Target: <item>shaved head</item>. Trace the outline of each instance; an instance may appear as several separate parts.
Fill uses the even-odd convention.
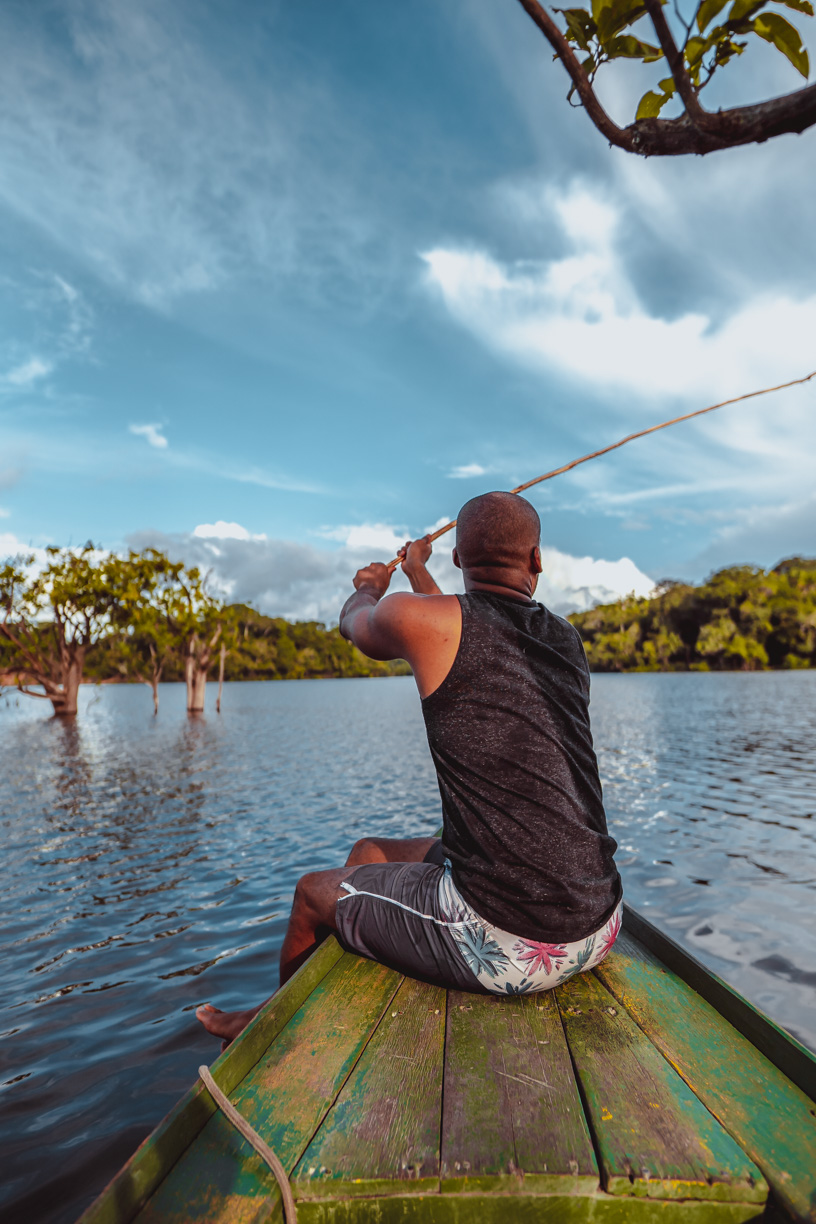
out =
[[[459,512],[456,531],[456,550],[461,568],[469,570],[516,568],[528,566],[532,551],[540,544],[540,518],[530,502],[518,495],[498,491],[484,494],[468,501]]]

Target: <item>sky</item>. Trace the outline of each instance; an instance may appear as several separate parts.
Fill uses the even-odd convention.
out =
[[[404,0],[402,4],[317,0],[131,0],[7,0],[0,8],[4,63],[0,92],[0,554],[91,540],[108,550],[157,546],[211,571],[214,586],[271,614],[335,621],[356,566],[392,556],[397,544],[453,517],[465,500],[489,489],[508,488],[661,419],[816,371],[816,131],[698,158],[639,159],[608,147],[580,109],[567,106],[565,74],[516,0]],[[730,563],[769,565],[793,553],[814,554],[816,380],[805,386],[729,408],[631,445],[530,492],[542,518],[545,567],[540,598],[564,613],[673,577],[696,581]],[[761,42],[711,86],[710,106],[747,102],[795,89],[801,79],[774,49]],[[613,117],[624,123],[661,70],[614,65],[599,90]],[[447,536],[431,562],[446,589],[458,589]]]

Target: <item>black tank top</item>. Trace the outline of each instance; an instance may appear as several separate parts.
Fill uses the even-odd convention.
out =
[[[443,810],[443,849],[451,861],[453,880],[464,898],[484,919],[509,932],[547,942],[578,941],[600,928],[618,904],[623,889],[613,859],[616,843],[608,834],[589,720],[589,671],[581,639],[571,624],[540,604],[477,591],[460,597],[463,637],[447,679],[422,703],[430,748],[437,771]]]

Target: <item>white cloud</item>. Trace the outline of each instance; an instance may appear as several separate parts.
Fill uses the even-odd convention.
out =
[[[350,550],[364,549],[377,550],[389,554],[387,560],[391,559],[410,536],[408,532],[382,523],[346,525],[323,529],[319,534],[324,538],[340,541]]]
[[[129,432],[135,435],[145,437],[149,445],[157,449],[166,449],[169,445],[168,441],[161,431],[164,427],[159,424],[140,424],[142,425],[131,424],[129,427]]]
[[[0,518],[7,518],[11,516],[11,511],[4,507],[0,506]]]
[[[816,364],[816,295],[795,299],[780,293],[755,296],[720,321],[699,310],[668,319],[650,314],[642,304],[617,246],[618,210],[582,187],[563,194],[547,193],[543,199],[549,223],[562,231],[572,250],[560,259],[501,261],[484,251],[465,247],[439,247],[422,253],[429,280],[452,317],[487,346],[522,364],[588,384],[608,393],[630,393],[649,403],[656,394],[675,396],[717,398],[809,373]]]
[[[481,476],[487,474],[487,469],[475,462],[473,463],[456,466],[449,471],[448,476],[455,479],[467,479]]]
[[[22,388],[30,386],[50,374],[54,368],[52,362],[38,357],[33,357],[17,366],[7,373],[2,381],[14,388]]]
[[[326,537],[344,541],[339,549],[320,548],[297,542],[249,535],[239,524],[222,524],[231,531],[204,536],[203,531],[220,526],[203,524],[189,535],[167,535],[156,532],[140,532],[128,538],[133,548],[156,547],[166,550],[172,556],[211,572],[210,582],[231,600],[251,602],[259,611],[292,619],[314,619],[335,624],[343,603],[352,590],[352,578],[356,570],[374,560],[389,561],[408,534],[380,523],[355,527],[342,526],[326,532]],[[627,557],[616,561],[571,556],[549,547],[542,550],[544,569],[536,596],[554,611],[564,614],[630,593],[646,594],[654,584]],[[451,554],[453,536],[437,544],[428,569],[445,592],[454,593],[463,591],[462,573],[452,565]],[[406,578],[398,569],[392,581],[392,590],[409,590]]]
[[[597,603],[607,603],[631,593],[641,597],[649,595],[654,586],[653,580],[639,570],[632,560],[626,557],[611,561],[589,557],[575,557],[550,547],[542,548],[543,571],[539,583],[538,598],[556,611],[564,612],[585,610]]]
[[[266,534],[251,534],[248,530],[238,523],[219,520],[212,524],[199,524],[192,533],[195,537],[207,539],[266,540]]]

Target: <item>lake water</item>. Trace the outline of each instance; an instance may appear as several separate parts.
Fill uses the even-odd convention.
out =
[[[182,686],[163,685],[160,715],[154,720],[146,687],[85,688],[75,726],[53,721],[45,702],[13,697],[0,704],[2,857],[0,903],[3,991],[0,1001],[0,1215],[6,1223],[72,1222],[219,1050],[192,1016],[196,1004],[209,999],[228,1009],[261,1000],[277,985],[277,956],[296,879],[305,870],[340,864],[351,842],[364,834],[417,835],[433,832],[439,820],[439,799],[411,678],[226,685],[222,716],[187,719]],[[594,676],[593,723],[609,817],[628,900],[802,1040],[816,1049],[816,672]]]

